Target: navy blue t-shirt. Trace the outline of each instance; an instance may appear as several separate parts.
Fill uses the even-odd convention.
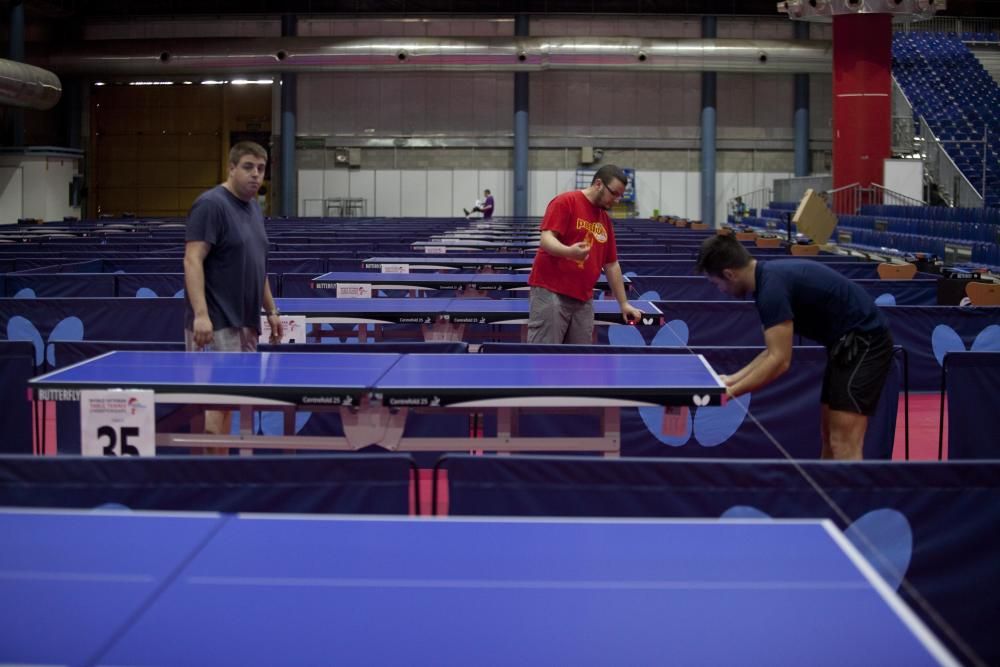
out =
[[[212,246],[204,261],[205,293],[209,316],[214,330],[235,327],[249,327],[259,332],[267,258],[268,243],[262,213],[256,199],[246,203],[221,185],[202,194],[194,203],[189,214],[186,227],[186,241],[204,241]],[[185,328],[193,328],[193,312],[190,301],[186,300]]]
[[[886,326],[886,321],[871,296],[862,288],[834,270],[817,261],[802,259],[783,259],[770,262],[758,261],[755,270],[756,290],[754,296],[764,329],[793,319],[795,332],[829,347],[850,330],[869,332]]]

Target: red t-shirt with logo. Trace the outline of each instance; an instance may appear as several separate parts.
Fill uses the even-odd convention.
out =
[[[528,283],[582,301],[592,299],[594,286],[604,266],[617,260],[614,232],[607,211],[592,204],[581,191],[570,191],[557,196],[549,204],[541,224],[541,231],[551,230],[564,245],[572,245],[589,237],[592,245],[587,259],[582,261],[551,255],[540,247],[535,256]]]

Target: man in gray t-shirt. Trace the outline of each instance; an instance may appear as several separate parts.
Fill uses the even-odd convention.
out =
[[[266,278],[267,250],[268,243],[262,214],[256,198],[264,176],[267,154],[263,147],[253,142],[240,142],[231,149],[229,157],[229,175],[225,182],[202,194],[194,203],[188,217],[184,261],[186,302],[185,321],[185,340],[187,350],[255,351],[260,330],[260,315],[262,307],[267,315],[272,344],[280,341],[282,332],[280,318]],[[218,434],[229,432],[222,412],[206,411],[206,431]]]

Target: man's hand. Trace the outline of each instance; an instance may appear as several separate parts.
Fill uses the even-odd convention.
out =
[[[568,258],[580,261],[586,260],[591,249],[591,244],[586,241],[581,241],[568,246],[567,245],[568,253]]]
[[[283,327],[280,316],[279,314],[268,314],[267,319],[270,329],[269,343],[274,344],[280,343],[283,336]]]
[[[211,321],[207,313],[200,315],[195,315],[193,322],[193,336],[195,345],[202,348],[212,343],[214,337],[212,325]]]
[[[735,379],[731,376],[727,375],[719,375],[720,380],[726,388],[726,396],[729,398],[735,398],[736,396],[732,388],[736,383]]]
[[[642,315],[642,311],[627,302],[621,306],[621,308],[623,319],[626,323],[637,323],[641,321]]]

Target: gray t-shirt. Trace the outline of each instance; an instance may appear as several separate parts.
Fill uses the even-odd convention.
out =
[[[256,199],[245,203],[220,185],[199,196],[191,208],[186,225],[186,241],[206,241],[211,247],[204,261],[205,293],[209,315],[214,330],[233,327],[249,327],[260,332],[260,319],[266,275],[268,243],[262,213]],[[193,328],[193,311],[189,298],[186,302],[185,326],[188,330]]]

